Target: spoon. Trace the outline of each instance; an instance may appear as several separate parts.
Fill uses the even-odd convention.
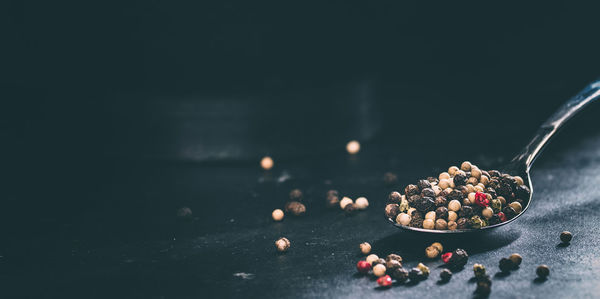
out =
[[[447,230],[436,230],[404,226],[396,223],[393,219],[385,217],[397,227],[406,230],[431,233],[454,233],[452,234],[478,232],[496,228],[512,222],[524,213],[530,205],[533,193],[533,189],[529,174],[531,166],[542,150],[556,132],[571,118],[589,104],[600,98],[600,78],[588,85],[580,92],[562,105],[556,112],[543,123],[531,140],[518,155],[517,155],[506,165],[498,168],[503,173],[507,173],[511,175],[518,175],[522,177],[525,184],[529,187],[530,191],[529,199],[520,213],[509,220],[493,225],[483,227],[479,229]]]

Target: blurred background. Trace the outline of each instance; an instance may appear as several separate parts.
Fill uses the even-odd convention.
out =
[[[456,158],[475,157],[493,164],[515,154],[550,113],[600,74],[597,5],[557,2],[506,4],[405,1],[285,3],[278,1],[194,1],[186,2],[144,1],[87,2],[3,1],[4,46],[1,120],[2,158],[0,165],[2,205],[0,220],[8,243],[13,244],[49,235],[111,235],[126,238],[154,235],[168,236],[175,208],[191,204],[196,215],[207,216],[214,203],[247,168],[259,174],[258,163],[263,155],[272,155],[277,163],[319,160],[313,172],[333,172],[331,165],[321,164],[344,155],[346,141],[359,139],[364,149],[377,148],[385,159],[361,161],[380,173],[409,166],[425,174],[437,164],[445,167]],[[598,108],[580,118],[580,128],[596,128]],[[564,145],[587,132],[578,129],[563,140]],[[181,177],[182,172],[204,171],[200,178]],[[225,215],[229,209],[221,207],[217,215]],[[190,193],[189,185],[200,191]]]

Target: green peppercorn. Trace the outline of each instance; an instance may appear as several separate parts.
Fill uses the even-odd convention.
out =
[[[484,266],[480,264],[476,263],[473,267],[474,275],[476,278],[481,277],[486,275],[486,270]]]
[[[546,265],[541,265],[537,267],[536,272],[537,276],[542,279],[546,279],[549,274],[550,274],[550,270],[548,266]]]
[[[409,208],[409,204],[407,200],[403,198],[402,198],[399,205],[399,211],[402,212],[406,212]]]
[[[513,269],[514,268],[514,264],[513,263],[510,259],[506,258],[502,258],[499,262],[499,267],[502,272],[507,272]]]
[[[481,219],[482,218],[476,215],[477,216],[472,216],[469,222],[470,226],[475,229],[479,229],[479,228],[487,226],[487,224],[485,220]]]
[[[496,198],[492,200],[490,205],[494,213],[497,213],[501,211],[502,209],[502,204],[501,200]]]
[[[560,239],[562,243],[567,244],[572,240],[572,233],[567,231],[563,231],[560,235]]]
[[[423,263],[419,263],[417,266],[417,269],[418,267],[420,271],[421,270],[423,278],[427,278],[429,276],[430,272],[429,268],[425,265]]]
[[[446,282],[450,280],[452,276],[452,272],[448,269],[443,269],[440,273],[440,277],[441,281]]]
[[[515,269],[516,268],[520,265],[522,261],[522,257],[518,254],[516,253],[514,253],[509,256],[509,258],[512,262]]]

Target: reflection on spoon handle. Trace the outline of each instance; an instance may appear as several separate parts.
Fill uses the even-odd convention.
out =
[[[599,99],[600,97],[600,78],[587,86],[580,92],[565,103],[543,124],[534,136],[531,141],[512,161],[512,163],[525,165],[527,171],[528,171],[536,158],[549,140],[559,128],[578,112],[582,110],[587,105]]]

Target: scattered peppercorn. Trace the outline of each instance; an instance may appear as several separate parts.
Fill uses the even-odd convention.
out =
[[[344,212],[348,215],[352,215],[357,209],[356,204],[352,203],[348,204],[344,207]]]
[[[452,273],[449,269],[443,269],[440,273],[440,278],[442,282],[446,282],[450,280],[451,279],[453,274]]]
[[[467,252],[463,249],[458,248],[453,251],[451,256],[448,262],[447,261],[448,266],[455,269],[459,269],[465,266],[468,260],[468,256]]]
[[[412,281],[418,281],[422,280],[423,276],[423,275],[422,271],[418,268],[414,267],[416,268],[412,268],[409,272],[409,279]]]
[[[499,267],[502,272],[507,272],[515,268],[512,260],[507,258],[502,258],[499,262]]]
[[[385,275],[376,280],[378,284],[383,287],[390,287],[392,284],[392,280],[390,276],[389,275]]]
[[[408,280],[409,276],[409,272],[406,269],[402,268],[396,268],[392,270],[392,272],[391,276],[399,282],[402,283]]]
[[[339,198],[339,194],[337,190],[329,190],[326,194],[326,203],[327,207],[332,208],[338,206],[340,201]]]
[[[301,203],[297,201],[291,201],[285,204],[285,211],[290,213],[295,216],[301,216],[305,214],[306,212],[306,207]]]
[[[357,198],[354,205],[359,210],[365,210],[369,205],[369,204],[368,200],[364,197],[360,197],[358,198]]]
[[[421,270],[423,278],[427,278],[429,276],[430,272],[429,268],[425,265],[423,263],[419,263],[417,266],[417,269],[418,267],[420,271]]]
[[[294,189],[290,191],[289,196],[290,200],[295,201],[301,201],[303,198],[303,194],[301,190],[299,189]]]
[[[276,249],[280,252],[285,252],[290,248],[291,244],[289,240],[287,238],[283,237],[281,238],[280,238],[276,241],[275,242]]]
[[[386,272],[386,268],[385,265],[381,264],[377,264],[373,266],[372,271],[373,269],[373,274],[378,277],[384,276]]]
[[[518,268],[522,261],[522,257],[518,254],[516,253],[514,253],[510,255],[509,258],[512,262],[513,264],[513,269]]]
[[[395,260],[388,260],[385,265],[388,272],[389,271],[393,271],[393,269],[397,268],[401,268],[402,266],[402,265],[399,261]]]
[[[359,152],[360,148],[360,143],[357,141],[355,140],[351,140],[353,141],[348,142],[346,146],[346,148],[347,152],[351,154],[355,154]]]
[[[365,255],[369,254],[371,250],[371,245],[369,243],[365,242],[364,242],[359,245],[359,246],[361,253]]]
[[[281,221],[284,217],[284,212],[280,209],[275,209],[272,213],[272,217],[274,221]]]
[[[274,164],[272,157],[266,156],[262,158],[260,164],[263,169],[268,170],[272,168]]]
[[[549,274],[550,274],[550,270],[548,266],[546,265],[541,265],[537,267],[536,272],[537,276],[542,279],[546,279]]]
[[[382,258],[379,258],[373,262],[372,265],[372,266],[376,266],[376,265],[380,264],[385,266],[386,264],[386,260]]]
[[[563,231],[560,235],[560,239],[562,243],[567,244],[572,240],[572,233],[567,231]]]
[[[366,261],[359,261],[356,266],[359,273],[366,274],[372,269],[370,268],[372,268],[370,263]]]
[[[476,278],[482,277],[486,275],[486,270],[484,266],[480,264],[476,263],[473,267],[474,275]]]
[[[354,203],[353,202],[353,200],[348,197],[343,197],[341,201],[339,203],[340,208],[343,210],[345,209],[346,205]]]
[[[394,191],[390,193],[388,197],[388,201],[391,203],[400,204],[402,199],[402,195],[398,192],[396,191]]]
[[[433,246],[430,246],[426,248],[425,252],[427,257],[431,259],[432,259],[436,258],[439,254],[440,252],[437,248]]]
[[[387,204],[385,208],[385,216],[391,219],[395,219],[396,217],[400,212],[399,205],[397,204]]]

